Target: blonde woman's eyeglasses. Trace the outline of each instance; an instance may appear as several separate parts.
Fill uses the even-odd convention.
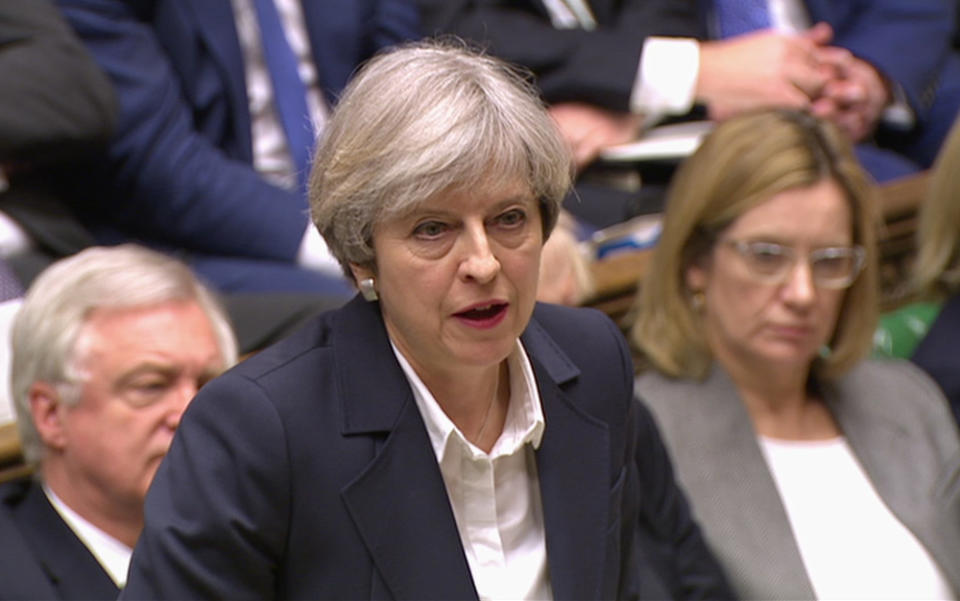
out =
[[[736,240],[722,240],[721,242],[735,250],[743,261],[751,277],[759,282],[772,285],[782,284],[790,278],[796,266],[799,252],[793,247],[772,242]],[[865,264],[865,250],[861,245],[817,248],[809,252],[805,258],[809,266],[812,279],[816,286],[828,289],[841,289],[849,287],[856,279]]]

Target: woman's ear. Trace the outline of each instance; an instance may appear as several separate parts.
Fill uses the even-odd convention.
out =
[[[688,290],[701,292],[707,287],[708,275],[707,270],[703,265],[703,261],[699,261],[688,266],[685,272],[685,283]]]
[[[349,266],[355,282],[361,281],[362,279],[374,277],[374,271],[369,267],[350,262]]]

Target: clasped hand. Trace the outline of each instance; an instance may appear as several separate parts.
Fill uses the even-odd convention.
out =
[[[701,43],[700,66],[696,92],[698,100],[706,104],[712,119],[721,120],[756,108],[781,107],[808,110],[818,116],[831,120],[853,141],[860,141],[872,132],[891,96],[888,84],[873,66],[842,48],[830,45],[833,38],[832,28],[823,22],[799,34],[764,30],[725,40]]]

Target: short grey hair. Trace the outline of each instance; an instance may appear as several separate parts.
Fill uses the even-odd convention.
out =
[[[237,346],[229,319],[214,294],[199,281],[186,265],[171,257],[134,245],[112,247],[93,247],[55,263],[42,272],[30,287],[13,323],[11,337],[12,358],[11,385],[22,448],[27,462],[35,466],[42,460],[43,447],[32,418],[29,396],[31,386],[36,382],[43,381],[55,386],[62,402],[73,405],[79,401],[83,378],[78,368],[82,330],[90,313],[98,308],[118,309],[155,305],[179,300],[196,302],[210,321],[225,368],[236,362]]]
[[[308,187],[313,222],[350,278],[349,264],[375,267],[372,234],[376,223],[413,209],[420,203],[441,194],[471,189],[483,189],[514,179],[526,183],[540,204],[545,241],[555,224],[562,200],[571,183],[573,164],[570,151],[528,78],[503,61],[467,48],[464,43],[449,39],[406,44],[373,58],[351,81],[326,127],[315,158]]]

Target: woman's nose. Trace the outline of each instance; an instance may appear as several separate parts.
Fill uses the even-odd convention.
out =
[[[465,248],[460,267],[462,276],[483,283],[491,281],[499,272],[500,264],[493,251],[485,227],[481,226],[472,226],[465,228],[464,243]]]
[[[789,302],[800,305],[806,305],[814,300],[816,293],[816,286],[809,261],[800,258],[792,267],[789,277],[784,284],[784,296]]]

